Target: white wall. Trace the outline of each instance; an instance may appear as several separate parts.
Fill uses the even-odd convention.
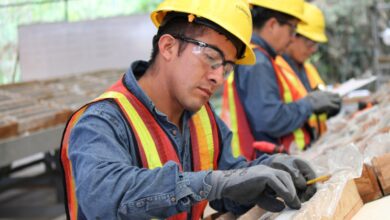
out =
[[[132,61],[140,59],[148,59],[150,55],[152,46],[152,38],[157,30],[150,20],[149,15],[133,15],[133,16],[102,19],[88,21],[67,23],[65,22],[38,24],[19,27],[18,33],[21,74],[22,81],[45,79],[74,74],[111,69],[127,69]]]

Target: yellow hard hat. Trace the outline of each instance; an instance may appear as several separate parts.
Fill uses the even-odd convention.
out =
[[[215,23],[240,40],[245,46],[245,50],[242,57],[237,60],[236,64],[254,64],[256,59],[253,51],[250,46],[250,42],[252,31],[252,20],[249,7],[247,0],[170,0],[165,0],[158,6],[156,10],[152,12],[151,17],[154,24],[159,27],[163,21],[165,16],[169,12],[175,12],[191,14],[197,17],[206,19]]]
[[[314,5],[309,3],[305,3],[304,6],[304,14],[303,19],[304,23],[300,23],[298,24],[296,32],[316,42],[321,42],[319,43],[327,42],[327,37],[325,33],[325,21],[324,16],[322,12],[318,7]]]
[[[272,10],[284,13],[292,16],[300,20],[303,20],[303,8],[304,0],[248,0],[248,1],[251,5],[260,6],[264,8],[272,9]]]

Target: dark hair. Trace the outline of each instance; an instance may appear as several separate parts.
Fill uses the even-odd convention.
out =
[[[271,9],[265,8],[258,6],[254,6],[251,10],[252,15],[253,27],[260,30],[269,19],[274,18],[281,24],[285,24],[290,20],[296,19],[293,16],[280,12]]]
[[[236,37],[218,25],[208,20],[200,18],[195,18],[194,22],[188,22],[188,15],[183,13],[169,13],[165,16],[164,20],[160,26],[157,33],[153,38],[153,46],[151,56],[149,62],[150,66],[154,63],[158,53],[159,52],[158,43],[159,40],[162,35],[167,34],[179,36],[185,36],[191,38],[195,38],[203,35],[207,28],[211,28],[221,34],[225,35],[233,44],[236,48],[237,52],[237,57],[241,58],[245,51],[245,45]],[[184,50],[187,43],[179,40],[179,48],[178,55]]]
[[[206,27],[195,23],[190,23],[184,18],[178,19],[180,18],[175,18],[173,19],[172,19],[168,22],[162,24],[158,30],[157,34],[153,37],[153,46],[151,56],[149,62],[149,64],[153,64],[156,58],[159,51],[158,42],[161,36],[165,34],[176,35],[180,35],[178,36],[184,35],[193,38],[197,37],[202,36],[206,29]],[[185,42],[179,41],[179,55],[185,48],[186,43]]]

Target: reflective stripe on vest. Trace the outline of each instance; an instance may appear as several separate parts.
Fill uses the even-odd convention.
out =
[[[124,114],[135,135],[143,167],[151,169],[162,166],[169,160],[175,161],[182,170],[178,156],[168,136],[145,106],[123,85],[122,80],[120,80],[106,92],[92,102],[84,106],[73,115],[68,123],[65,131],[63,137],[61,149],[61,162],[63,166],[65,175],[68,212],[70,219],[77,219],[78,206],[75,191],[75,183],[72,171],[72,164],[68,157],[69,137],[71,130],[89,105],[95,102],[107,99],[114,99]],[[217,125],[212,111],[208,103],[190,118],[189,124],[191,136],[191,146],[193,158],[193,170],[198,171],[203,170],[216,169],[219,152],[219,141]],[[192,219],[199,219],[207,205],[207,201],[203,201],[196,204],[192,207]],[[187,219],[187,213],[180,213],[168,219]]]
[[[278,79],[279,85],[282,89],[283,93],[282,100],[283,98],[284,103],[290,103],[298,100],[303,97],[307,95],[307,91],[299,79],[285,60],[281,57],[277,55],[275,62],[281,68],[277,68],[276,74]],[[299,128],[295,130],[294,129],[293,134],[294,140],[299,150],[304,150],[309,143],[310,137],[307,131],[303,128]],[[290,142],[291,138],[287,138],[288,142]],[[290,147],[285,145],[286,148]],[[285,144],[290,145],[290,143]]]
[[[221,117],[225,122],[231,130],[233,135],[231,144],[233,156],[237,157],[242,155],[249,160],[255,159],[255,152],[253,146],[254,138],[251,131],[244,111],[237,93],[234,78],[234,72],[229,75],[227,80],[224,85],[224,86]]]
[[[296,101],[306,96],[307,95],[307,91],[295,72],[294,71],[284,58],[280,56],[276,57],[276,62],[279,66],[285,76],[289,78],[291,85],[287,89],[293,90],[292,91],[296,90],[298,91],[294,93],[298,95],[293,97],[293,101]],[[308,123],[311,128],[314,129],[315,135],[316,139],[317,138],[326,131],[326,121],[327,117],[326,114],[316,115],[317,114],[312,114],[308,120]],[[309,69],[305,69],[305,70],[307,74]],[[308,75],[313,75],[309,73]],[[310,68],[311,69],[315,67]],[[297,146],[300,147],[300,145]]]
[[[316,89],[319,85],[325,85],[324,81],[321,78],[318,71],[317,71],[316,67],[309,62],[306,62],[304,65],[305,71],[311,87],[312,89]],[[326,122],[327,120],[327,116],[324,112],[324,114],[317,115],[317,117],[311,117],[309,121],[309,125],[316,130],[316,133],[318,137],[325,133],[327,130]]]
[[[64,175],[67,201],[66,204],[67,214],[69,219],[77,219],[78,213],[78,205],[77,198],[75,192],[75,182],[73,176],[72,168],[72,164],[68,162],[68,153],[69,145],[68,141],[69,139],[70,131],[69,127],[73,127],[78,121],[80,117],[86,109],[85,105],[84,107],[80,108],[76,113],[74,113],[68,122],[62,138],[61,155],[61,163],[64,171]]]
[[[325,85],[324,81],[323,81],[318,72],[315,66],[313,65],[309,62],[305,62],[304,65],[305,70],[307,77],[309,81],[310,86],[313,90],[317,88],[319,84],[320,85]]]

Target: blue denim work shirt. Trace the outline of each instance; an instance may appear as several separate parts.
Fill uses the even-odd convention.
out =
[[[254,139],[260,141],[266,141],[279,144],[279,138],[284,136],[303,126],[312,113],[312,108],[310,104],[307,100],[303,99],[293,102],[287,104],[283,102],[279,89],[276,73],[271,62],[267,56],[258,49],[255,49],[256,59],[255,65],[251,66],[245,66],[241,65],[235,68],[235,79],[237,91],[247,117]],[[267,51],[272,58],[275,58],[276,54],[275,50],[263,39],[256,35],[252,35],[252,43],[260,46]]]
[[[116,103],[111,100],[100,101],[89,106],[71,132],[68,152],[74,174],[79,210],[79,219],[140,219],[163,218],[185,211],[189,211],[193,204],[206,199],[211,189],[209,171],[192,172],[192,166],[190,136],[188,121],[193,113],[185,111],[182,118],[182,132],[172,123],[168,119],[166,115],[158,111],[150,99],[142,90],[136,80],[143,75],[149,65],[145,62],[138,61],[133,63],[131,67],[125,74],[123,80],[125,85],[149,110],[171,139],[179,157],[184,172],[179,171],[179,167],[175,162],[169,161],[162,168],[150,169],[142,168],[142,164],[137,152],[138,150],[134,134]],[[217,123],[221,140],[221,152],[218,164],[221,170],[245,167],[267,162],[268,156],[264,156],[255,161],[248,163],[243,157],[233,158],[230,145],[232,134],[220,118],[216,116]],[[230,201],[214,201],[215,207],[236,213],[249,208],[239,206]]]

